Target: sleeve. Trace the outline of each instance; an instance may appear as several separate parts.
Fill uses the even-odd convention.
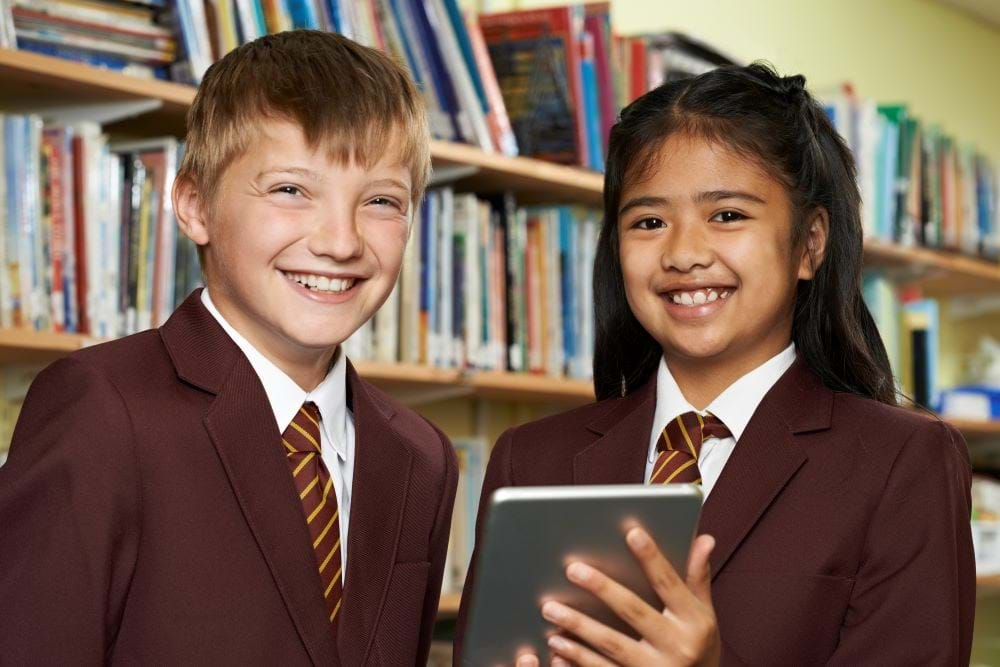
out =
[[[445,471],[442,495],[430,541],[430,566],[421,623],[420,642],[416,655],[416,665],[423,665],[427,663],[435,623],[437,614],[450,534],[452,516],[458,481],[458,467],[457,456],[449,439],[438,429],[432,426],[439,436],[445,461]]]
[[[930,422],[915,431],[897,455],[869,527],[860,566],[832,665],[969,664],[975,605],[975,566],[971,535],[971,470],[966,442],[954,428],[942,422]]]
[[[471,606],[472,591],[485,521],[485,517],[490,499],[495,491],[502,487],[514,486],[511,453],[513,438],[516,426],[505,431],[499,438],[493,449],[486,469],[477,517],[475,546],[464,586],[454,634],[454,665],[461,665],[461,652]]]
[[[132,442],[132,427],[121,396],[100,371],[73,358],[66,358],[43,370],[31,385],[15,429],[7,462],[0,470],[0,608],[5,609],[0,625],[0,642],[4,659],[12,664],[100,664],[106,660],[115,638],[135,562],[139,537],[139,482]]]

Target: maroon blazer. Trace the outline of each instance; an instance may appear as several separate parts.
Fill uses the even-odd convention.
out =
[[[723,644],[723,663],[761,665],[968,665],[970,655],[976,584],[970,525],[970,464],[964,440],[952,426],[900,409],[825,388],[800,358],[762,400],[702,510],[699,532],[714,535],[718,543],[711,557],[713,598]],[[655,378],[626,398],[607,400],[508,430],[500,438],[488,464],[483,499],[499,487],[530,485],[643,483],[655,401]],[[460,651],[470,595],[462,601],[455,650]],[[465,589],[471,591],[473,568]]]
[[[201,303],[196,290],[162,328],[77,352],[45,369],[31,386],[14,434],[8,461],[0,470],[0,660],[12,664],[79,664],[424,665],[439,597],[457,478],[457,460],[447,438],[425,420],[396,404],[348,368],[348,397],[356,425],[356,450],[343,609],[336,638],[329,623],[311,542],[268,399],[250,363]]]

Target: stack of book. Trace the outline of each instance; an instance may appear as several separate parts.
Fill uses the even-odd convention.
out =
[[[144,2],[127,2],[115,0],[12,0],[9,17],[12,21],[17,48],[56,56],[144,76],[166,78],[167,68],[178,57],[174,30],[157,22],[159,12],[164,4],[164,0],[148,0]]]
[[[373,0],[366,2],[351,0],[214,0],[206,4],[203,0],[176,0],[176,18],[185,55],[184,62],[174,68],[175,79],[197,84],[212,62],[239,45],[264,35],[299,28],[338,32],[358,42],[384,51],[406,65],[425,95],[433,134],[440,139],[473,144],[487,151],[514,156],[518,151],[490,60],[477,25],[462,15],[455,0]]]
[[[848,86],[828,99],[826,106],[829,116],[855,154],[863,203],[863,223],[866,236],[904,245],[946,249],[995,260],[1000,259],[1000,210],[996,204],[1000,186],[1000,173],[989,159],[971,147],[962,145],[935,125],[923,123],[904,105],[880,105],[857,96]]]
[[[940,409],[941,387],[938,378],[940,363],[940,318],[938,301],[926,298],[917,289],[903,289],[877,270],[865,273],[863,288],[864,299],[877,325],[887,352],[899,392],[918,405],[935,410]]]
[[[45,127],[37,116],[1,114],[2,132],[3,177],[0,181],[3,228],[0,237],[0,263],[4,280],[0,281],[0,326],[85,334],[98,338],[112,338],[161,324],[200,278],[195,249],[190,242],[178,242],[176,224],[170,204],[170,192],[181,147],[173,137],[134,144],[111,145],[93,122]]]
[[[593,348],[592,275],[599,223],[598,212],[573,206],[518,208],[510,195],[489,201],[444,188],[429,191],[414,223],[398,286],[374,318],[347,341],[348,355],[355,359],[422,364],[448,368],[522,371],[548,375],[589,378]]]

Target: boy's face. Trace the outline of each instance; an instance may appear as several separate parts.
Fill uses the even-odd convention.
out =
[[[657,163],[645,181],[627,186],[622,195],[618,228],[621,262],[628,304],[640,323],[662,347],[669,363],[694,364],[703,369],[717,362],[743,374],[783,350],[790,341],[793,309],[798,279],[810,279],[814,273],[804,251],[792,247],[792,207],[784,186],[749,160],[725,148],[696,138],[676,134],[668,139]]]
[[[390,294],[399,273],[411,217],[411,173],[392,150],[367,170],[353,163],[343,165],[331,160],[324,148],[310,149],[298,124],[280,120],[262,121],[258,138],[245,153],[226,168],[212,203],[198,201],[183,227],[196,243],[204,246],[207,279],[211,297],[225,318],[260,351],[281,367],[312,363],[328,354],[372,316]],[[191,198],[178,197],[181,206]]]

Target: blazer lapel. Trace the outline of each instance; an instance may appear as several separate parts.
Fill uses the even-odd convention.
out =
[[[656,382],[654,373],[651,379],[633,393],[619,400],[617,405],[592,422],[586,425],[587,429],[601,437],[574,456],[574,484],[643,484],[655,402],[655,390]]]
[[[761,516],[807,459],[804,449],[795,442],[795,435],[830,428],[833,395],[808,368],[800,357],[765,396],[738,442],[717,483],[703,507],[698,533],[713,535],[717,542],[710,559],[713,579],[717,576]]]
[[[280,446],[280,438],[266,394],[250,363],[201,304],[199,290],[191,295],[160,331],[180,378],[216,396],[203,422],[216,449],[238,502],[297,631],[314,664],[339,665],[335,641],[321,593],[321,584],[310,539],[299,501]]]
[[[355,457],[343,613],[338,632],[338,644],[342,663],[346,665],[367,665],[380,613],[385,603],[396,557],[398,539],[401,531],[412,461],[410,448],[390,424],[394,412],[388,404],[374,400],[367,387],[349,362],[347,373],[349,392],[355,426]]]

